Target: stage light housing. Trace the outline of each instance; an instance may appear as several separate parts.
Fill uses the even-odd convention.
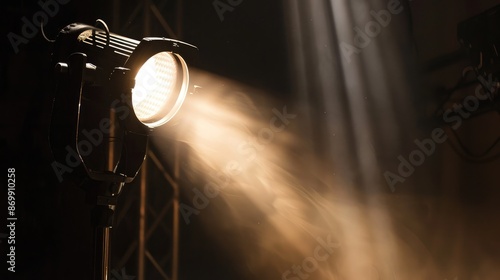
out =
[[[56,87],[53,106],[50,141],[56,164],[61,172],[59,179],[69,176],[89,177],[93,180],[130,183],[136,175],[145,157],[148,144],[148,136],[153,129],[172,121],[181,108],[193,86],[189,76],[189,69],[194,63],[198,50],[195,46],[178,40],[156,37],[147,37],[140,41],[109,32],[104,22],[98,21],[102,28],[79,23],[71,24],[62,29],[55,40],[52,61],[56,70],[55,81]]]

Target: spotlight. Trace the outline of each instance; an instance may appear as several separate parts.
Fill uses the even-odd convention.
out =
[[[165,38],[148,37],[139,41],[112,33],[101,19],[96,22],[101,28],[79,23],[71,24],[61,30],[54,43],[53,62],[55,69],[55,88],[50,133],[50,144],[54,159],[52,166],[60,181],[66,180],[76,183],[86,190],[87,200],[95,206],[92,216],[95,229],[95,256],[94,279],[109,279],[109,248],[110,230],[117,198],[124,184],[132,182],[139,170],[147,154],[148,136],[154,128],[171,122],[182,106],[191,87],[188,65],[192,64],[197,54],[197,47],[183,42]]]
[[[197,54],[197,48],[187,43],[171,39],[150,37],[139,41],[111,33],[104,22],[97,20],[98,24],[102,25],[102,29],[89,25],[77,23],[71,24],[61,30],[55,42],[53,59],[56,70],[56,91],[53,107],[50,140],[55,160],[53,167],[60,180],[70,177],[88,178],[99,181],[131,182],[136,175],[146,154],[147,138],[152,129],[170,122],[181,108],[191,88],[188,63],[192,64]]]

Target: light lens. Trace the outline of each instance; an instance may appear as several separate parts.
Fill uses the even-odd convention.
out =
[[[151,57],[142,65],[135,78],[135,85],[132,91],[132,101],[134,112],[139,120],[146,125],[152,128],[162,125],[169,121],[178,111],[182,105],[186,96],[189,82],[188,71],[187,66],[182,58],[178,55],[167,52],[160,52]]]

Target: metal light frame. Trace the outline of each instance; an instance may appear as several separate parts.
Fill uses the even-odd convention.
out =
[[[193,85],[189,81],[189,67],[194,62],[198,49],[194,46],[184,42],[165,38],[149,37],[139,41],[109,32],[107,25],[101,20],[97,20],[96,24],[100,24],[102,28],[79,23],[70,24],[61,30],[55,42],[52,60],[55,68],[55,82],[56,86],[52,114],[50,141],[54,161],[59,167],[63,166],[64,179],[82,186],[87,192],[87,201],[95,205],[92,215],[93,224],[95,228],[94,245],[94,269],[93,278],[101,280],[109,278],[110,229],[113,223],[113,217],[118,195],[125,183],[130,183],[136,177],[147,154],[148,136],[154,128],[172,120]],[[181,70],[174,87],[177,91],[175,100],[164,104],[166,110],[171,109],[162,118],[155,120],[140,120],[134,111],[133,92],[136,77],[142,66],[150,59],[160,53],[168,53]]]

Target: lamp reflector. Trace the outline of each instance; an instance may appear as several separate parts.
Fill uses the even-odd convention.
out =
[[[153,128],[161,125],[167,122],[177,113],[185,99],[189,82],[187,67],[183,59],[178,55],[167,52],[160,52],[149,58],[141,67],[137,73],[135,79],[135,85],[132,91],[132,103],[135,114],[140,121],[149,127]]]

